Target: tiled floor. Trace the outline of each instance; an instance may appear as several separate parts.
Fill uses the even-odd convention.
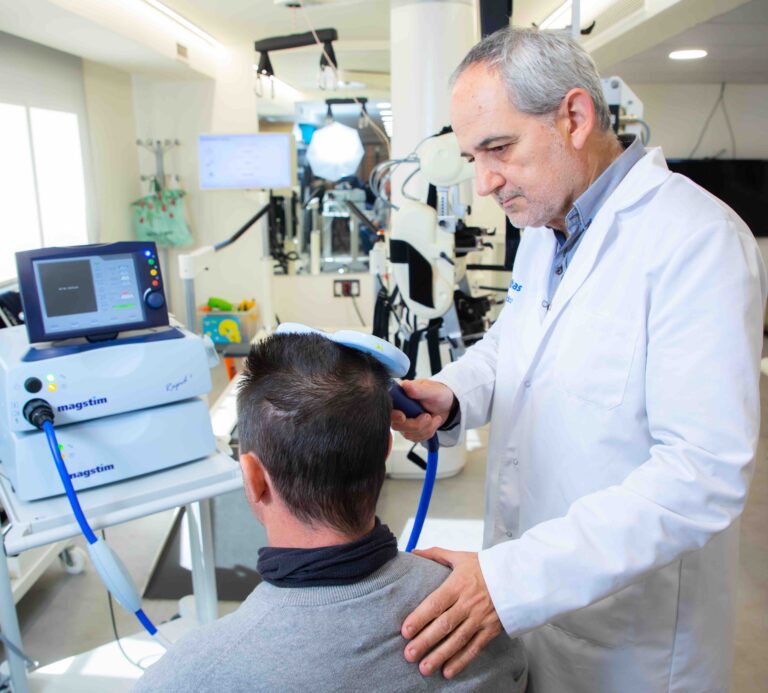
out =
[[[736,651],[732,692],[737,693],[764,693],[768,679],[768,529],[768,379],[763,378],[763,423],[755,475],[748,504],[742,522],[741,576]],[[51,567],[19,604],[18,610],[24,641],[24,649],[34,658],[45,663],[88,649],[112,639],[105,593],[91,567],[78,576],[69,576],[56,564]],[[431,517],[456,518],[478,518],[482,517],[484,468],[484,447],[469,452],[467,466],[459,476],[438,482],[430,512]],[[108,530],[109,541],[127,565],[138,585],[142,587],[172,519],[169,512]],[[387,480],[382,493],[379,510],[383,519],[398,536],[416,507],[420,491],[418,482]],[[176,602],[146,600],[144,609],[157,621],[176,613]],[[118,627],[123,634],[135,631],[134,618],[118,609]],[[232,610],[235,604],[221,604],[224,611]]]

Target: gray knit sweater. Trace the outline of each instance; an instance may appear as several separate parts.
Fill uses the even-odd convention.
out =
[[[423,690],[496,691],[523,693],[528,672],[521,642],[502,635],[496,638],[470,666],[450,682],[437,675],[422,677],[416,665],[406,662],[402,655],[406,644],[399,631],[406,616],[445,579],[449,571],[436,563],[403,552],[369,577],[349,586],[301,588],[279,588],[262,582],[234,613],[194,631],[181,640],[139,680],[135,691],[165,693],[199,691],[230,693],[242,691],[296,692],[353,691],[419,691]]]

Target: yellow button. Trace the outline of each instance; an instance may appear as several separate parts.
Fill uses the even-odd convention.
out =
[[[48,386],[48,390],[51,392],[55,392],[57,389],[57,388],[56,384],[52,383],[51,382]]]
[[[156,276],[158,273],[156,269],[152,269],[151,271],[150,269],[150,273],[152,276]]]

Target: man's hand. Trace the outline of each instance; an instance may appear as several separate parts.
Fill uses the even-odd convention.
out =
[[[444,384],[425,379],[409,381],[404,381],[400,383],[408,397],[418,401],[427,412],[414,419],[406,419],[405,415],[399,410],[393,410],[391,420],[391,427],[413,442],[419,442],[430,439],[436,431],[446,420],[450,412],[454,399],[454,393]]]
[[[450,679],[463,670],[481,651],[492,640],[502,632],[502,625],[497,615],[480,568],[477,553],[451,551],[437,548],[413,552],[418,555],[450,567],[453,571],[441,586],[430,595],[406,618],[401,631],[403,637],[410,640],[405,649],[405,659],[410,662],[420,661],[419,668],[422,675],[429,676],[441,668],[445,678]]]

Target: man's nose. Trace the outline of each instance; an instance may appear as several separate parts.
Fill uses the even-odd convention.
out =
[[[491,194],[504,185],[504,177],[498,172],[480,164],[476,160],[475,165],[475,175],[476,189],[479,196],[486,196]]]

